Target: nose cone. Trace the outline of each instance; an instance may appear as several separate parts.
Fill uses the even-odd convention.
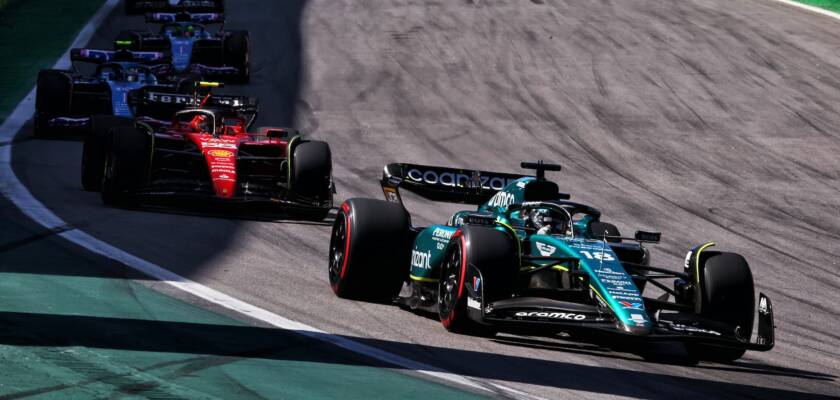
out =
[[[227,199],[231,198],[235,195],[237,178],[236,169],[236,150],[224,148],[206,148],[204,152],[215,193],[218,197]]]

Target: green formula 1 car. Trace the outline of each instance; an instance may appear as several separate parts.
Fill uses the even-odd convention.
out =
[[[626,339],[676,341],[684,343],[689,353],[698,359],[728,362],[740,358],[747,350],[768,351],[774,346],[773,310],[769,297],[759,294],[757,340],[752,340],[756,310],[753,277],[747,261],[738,254],[712,250],[713,242],[697,246],[688,252],[682,272],[651,266],[647,244],[659,242],[660,233],[639,231],[631,238],[623,237],[614,225],[601,221],[601,213],[593,207],[569,201],[570,196],[559,192],[558,184],[545,179],[545,171],[560,171],[560,166],[541,163],[522,163],[523,168],[536,169],[536,177],[406,164],[387,165],[381,182],[387,201],[357,198],[342,203],[333,228],[328,262],[331,287],[339,297],[395,302],[407,308],[435,312],[448,331],[489,336],[501,331],[549,334],[565,332],[615,335]],[[410,216],[402,204],[400,190],[407,190],[429,200],[479,205],[477,210],[457,212],[444,224],[421,227],[412,226]],[[654,298],[642,296],[646,287],[659,289],[662,294]]]

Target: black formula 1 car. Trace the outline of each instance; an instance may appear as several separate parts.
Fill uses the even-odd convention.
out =
[[[104,203],[119,207],[163,203],[175,201],[198,207],[213,204],[221,207],[246,204],[248,208],[264,210],[268,213],[281,213],[296,217],[323,219],[331,209],[334,190],[330,149],[327,143],[307,139],[293,129],[267,127],[250,130],[258,114],[255,99],[237,96],[222,96],[208,93],[201,96],[165,95],[159,96],[149,93],[154,102],[160,102],[162,96],[169,97],[168,102],[185,103],[190,106],[175,113],[168,123],[151,124],[149,119],[137,119],[134,124],[113,126],[104,134],[91,136],[91,151],[98,160],[104,159],[104,175],[97,169],[90,170],[93,179],[102,177],[100,188]],[[94,153],[95,149],[104,149],[104,153]]]
[[[247,83],[250,78],[250,36],[248,31],[238,31],[222,29],[213,32],[207,25],[223,25],[225,20],[224,13],[199,13],[179,12],[177,13],[154,13],[146,15],[146,23],[160,24],[160,30],[156,33],[144,31],[123,31],[118,34],[117,43],[126,44],[130,49],[140,51],[156,51],[165,52],[172,55],[172,64],[177,74],[190,74],[206,80],[219,80],[230,83]]]
[[[558,185],[545,179],[546,170],[560,171],[560,166],[540,163],[523,163],[523,167],[537,169],[536,177],[405,164],[387,165],[381,182],[387,201],[355,198],[342,203],[333,227],[328,264],[329,279],[334,292],[341,297],[395,302],[407,308],[434,312],[448,331],[492,336],[497,331],[524,332],[530,334],[555,334],[559,332],[647,341],[657,340],[682,342],[694,359],[728,362],[740,358],[746,350],[767,351],[774,347],[773,305],[763,293],[758,296],[758,325],[756,342],[752,342],[755,314],[754,282],[748,262],[738,254],[712,250],[713,242],[698,246],[688,251],[682,272],[650,265],[650,254],[644,244],[659,242],[660,233],[639,231],[632,237],[622,237],[615,225],[601,221],[601,213],[593,207],[569,201],[570,196],[559,192]],[[456,202],[479,205],[478,210],[457,212],[444,224],[421,227],[412,227],[410,216],[403,206],[399,190],[407,190],[433,201]],[[656,298],[642,296],[646,288],[659,288],[664,294]],[[670,286],[659,281],[672,279]]]
[[[124,0],[124,9],[126,14],[131,15],[159,12],[178,12],[182,11],[193,12],[211,12],[222,13],[225,9],[225,4],[224,0]]]

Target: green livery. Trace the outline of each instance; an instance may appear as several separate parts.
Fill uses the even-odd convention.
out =
[[[774,344],[772,304],[765,295],[759,294],[757,341],[751,342],[755,311],[754,286],[748,263],[740,255],[709,250],[712,244],[697,246],[688,253],[683,271],[651,266],[647,244],[659,242],[659,232],[637,231],[633,237],[623,237],[615,225],[602,221],[600,211],[590,206],[570,201],[570,196],[560,192],[557,184],[546,179],[545,171],[560,171],[560,166],[540,163],[523,163],[523,167],[537,170],[536,176],[530,176],[407,164],[387,165],[381,183],[387,202],[368,199],[347,199],[337,215],[330,248],[330,283],[337,296],[394,301],[408,308],[435,312],[449,331],[485,335],[505,331],[554,334],[559,331],[599,331],[648,340],[673,340],[685,342],[690,352],[699,358],[732,362],[747,350],[768,351]],[[400,190],[408,190],[430,200],[477,205],[476,209],[456,212],[443,224],[415,228],[402,203]],[[642,296],[648,286],[656,286],[666,294],[655,298]],[[672,280],[672,288],[659,281]]]

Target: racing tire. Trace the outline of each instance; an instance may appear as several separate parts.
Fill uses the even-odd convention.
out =
[[[328,143],[321,141],[306,141],[295,146],[292,150],[289,175],[289,187],[294,194],[321,204],[325,203],[332,207],[332,174],[331,153]]]
[[[83,145],[81,167],[81,177],[84,190],[89,191],[99,191],[101,188],[102,180],[104,173],[106,154],[110,134],[112,129],[116,127],[124,127],[133,125],[133,121],[127,118],[114,116],[95,116],[91,118],[89,134],[84,138]]]
[[[700,271],[700,289],[695,300],[700,302],[700,316],[706,319],[722,323],[734,329],[734,334],[742,340],[749,342],[752,332],[754,321],[754,283],[750,268],[746,260],[740,254],[721,252],[713,252],[709,251]],[[746,350],[742,349],[696,343],[687,343],[686,348],[690,356],[699,360],[727,363],[734,361],[742,357]]]
[[[235,78],[231,80],[232,83],[247,84],[250,80],[250,34],[246,31],[233,31],[224,39],[224,64],[238,68],[240,71]]]
[[[143,129],[132,127],[117,126],[111,130],[101,189],[102,202],[107,205],[119,207],[126,207],[131,205],[131,196],[126,192],[133,189],[137,189],[145,184],[148,178],[150,164],[151,160],[150,153],[152,149],[152,136]]]
[[[467,306],[467,283],[467,266],[474,267],[481,272],[481,286],[483,286],[484,301],[488,302],[508,297],[512,294],[517,270],[517,248],[513,238],[506,233],[490,227],[468,225],[463,227],[452,236],[440,268],[441,274],[438,285],[438,296],[439,318],[445,328],[450,332],[480,336],[493,336],[496,332],[492,327],[478,323],[469,317]]]
[[[51,117],[69,114],[71,106],[73,81],[71,76],[67,72],[59,70],[43,70],[38,73],[36,95],[36,115],[33,132],[36,137],[41,137],[45,136],[49,133],[46,121]]]
[[[594,238],[602,238],[605,236],[613,236],[613,238],[606,238],[607,242],[616,243],[620,243],[622,239],[616,238],[621,236],[620,232],[616,226],[612,224],[598,221],[600,222],[592,222],[589,227],[590,233]]]
[[[134,15],[141,14],[141,10],[136,5],[137,1],[135,0],[124,0],[124,10],[125,14],[130,15]]]
[[[408,213],[401,205],[373,199],[353,198],[345,201],[339,209],[332,230],[328,263],[328,271],[331,288],[338,297],[379,302],[391,302],[399,291],[409,272],[412,238],[410,217]]]

